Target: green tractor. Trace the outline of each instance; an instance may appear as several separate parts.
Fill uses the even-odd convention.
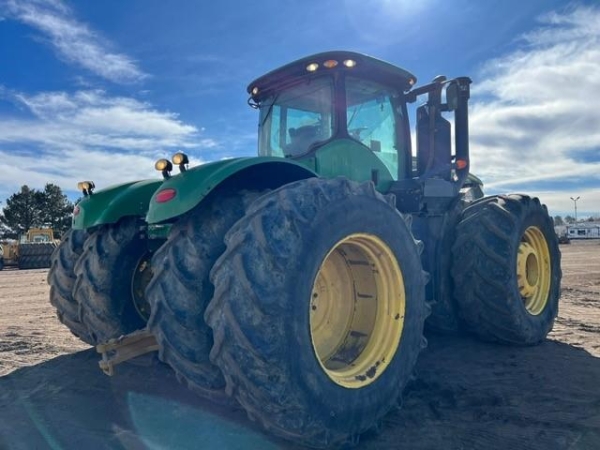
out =
[[[419,88],[414,75],[400,68],[358,53],[337,51],[309,56],[270,72],[249,84],[249,104],[259,112],[259,157],[237,158],[191,167],[185,153],[155,163],[164,178],[124,184],[95,192],[93,182],[79,183],[85,198],[75,207],[73,227],[55,253],[49,276],[51,302],[72,332],[104,353],[103,369],[111,373],[116,363],[153,349],[190,388],[206,398],[224,402],[235,401],[272,434],[316,448],[352,444],[395,406],[412,374],[419,352],[425,347],[424,326],[444,332],[468,332],[486,340],[519,345],[533,345],[545,339],[557,314],[561,274],[557,237],[545,205],[525,195],[483,196],[481,181],[469,173],[468,106],[471,79],[439,77]],[[412,149],[407,107],[423,95],[427,100],[416,109],[416,149]],[[454,126],[443,116],[452,112]]]

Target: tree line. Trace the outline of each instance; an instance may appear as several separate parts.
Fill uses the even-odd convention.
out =
[[[19,192],[14,193],[7,199],[4,207],[0,214],[0,238],[17,239],[20,235],[25,233],[32,228],[53,228],[56,237],[59,237],[70,228],[73,208],[73,204],[62,191],[60,187],[48,182],[42,190],[33,189],[26,185],[22,186]]]
[[[596,215],[591,216],[584,220],[576,220],[573,216],[567,215],[563,218],[562,216],[558,215],[553,218],[555,226],[559,226],[569,224],[573,224],[577,222],[595,222],[600,221],[600,216]]]

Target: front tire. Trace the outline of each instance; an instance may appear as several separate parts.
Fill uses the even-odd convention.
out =
[[[50,303],[55,307],[58,318],[72,333],[83,341],[91,345],[95,344],[87,328],[79,319],[79,304],[73,297],[72,292],[76,278],[74,267],[83,250],[83,245],[88,235],[85,230],[76,230],[70,229],[63,237],[60,244],[51,256],[51,264],[47,279],[47,281],[50,286]]]
[[[142,328],[146,323],[144,304],[143,294],[145,287],[144,280],[148,279],[151,272],[150,256],[145,239],[141,235],[139,220],[134,217],[128,217],[115,224],[101,226],[88,237],[84,245],[84,250],[74,269],[77,278],[74,286],[73,297],[79,304],[79,316],[81,321],[88,329],[94,344],[98,344]]]
[[[457,229],[457,238],[453,247],[454,263],[452,271],[461,314],[470,330],[482,338],[511,344],[530,345],[543,341],[551,330],[558,311],[561,274],[558,240],[554,231],[553,224],[545,206],[540,204],[539,199],[518,195],[486,197],[466,208]]]
[[[226,381],[226,392],[238,400],[250,416],[276,435],[314,447],[323,447],[353,442],[394,406],[411,374],[419,352],[424,344],[422,333],[426,312],[424,297],[425,275],[421,268],[418,246],[392,200],[377,193],[371,183],[358,184],[339,177],[333,180],[309,179],[287,185],[259,199],[226,236],[227,248],[210,273],[216,291],[204,317],[215,335],[210,359],[221,368]]]

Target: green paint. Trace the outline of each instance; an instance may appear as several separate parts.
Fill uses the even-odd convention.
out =
[[[359,182],[372,181],[373,171],[377,171],[377,176],[378,182],[376,186],[377,190],[381,192],[387,192],[394,179],[385,164],[377,157],[375,153],[363,145],[351,139],[337,139],[325,145],[316,151],[316,171],[321,177],[330,178],[341,176]]]
[[[145,181],[131,182],[112,186],[102,190],[97,191],[93,195],[86,197],[77,204],[76,209],[78,208],[79,212],[73,219],[72,227],[75,229],[86,229],[95,226],[105,224],[115,223],[122,218],[128,216],[145,216],[151,196],[161,184],[162,180],[143,180]]]
[[[213,162],[191,168],[166,180],[158,190],[150,203],[146,221],[150,224],[162,222],[179,216],[190,210],[200,203],[212,190],[226,181],[232,181],[235,177],[240,182],[235,185],[235,189],[249,189],[257,186],[274,188],[293,181],[314,176],[316,175],[305,166],[288,159],[273,157],[248,157],[246,158],[237,158]],[[172,189],[176,190],[176,196],[170,201],[163,203],[157,203],[155,196],[165,189]]]

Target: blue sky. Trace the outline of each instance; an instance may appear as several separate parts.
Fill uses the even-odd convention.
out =
[[[100,187],[127,180],[157,177],[153,161],[183,149],[197,163],[228,157],[253,155],[256,151],[256,112],[247,106],[246,84],[260,75],[292,60],[325,50],[342,49],[363,52],[406,68],[424,84],[437,75],[469,76],[474,80],[471,104],[471,136],[472,170],[483,179],[487,193],[522,192],[538,195],[554,215],[573,214],[572,196],[579,196],[578,216],[600,215],[600,111],[596,101],[600,96],[600,8],[595,1],[521,0],[353,0],[182,1],[142,0],[120,1],[0,0],[0,202],[24,184],[41,189],[46,182],[57,183],[74,198],[77,180],[92,179]]]

